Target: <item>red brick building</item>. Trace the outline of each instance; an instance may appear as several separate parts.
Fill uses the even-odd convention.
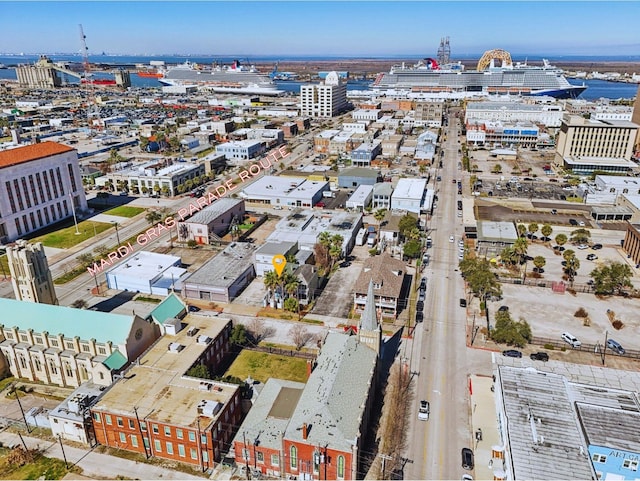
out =
[[[228,447],[242,416],[239,386],[187,376],[186,372],[192,367],[199,365],[207,366],[211,373],[230,350],[231,320],[190,315],[183,321],[182,329],[174,335],[165,335],[132,366],[91,409],[94,429],[97,442],[104,445],[141,453],[146,455],[179,461],[201,467],[203,471],[214,467]]]
[[[233,440],[233,454],[236,464],[244,471],[248,468],[253,472],[258,471],[269,476],[296,478],[302,480],[351,480],[361,478],[361,443],[368,430],[376,378],[378,355],[374,347],[380,342],[380,329],[367,330],[361,327],[356,337],[332,332],[327,335],[315,367],[306,384],[297,383],[273,378],[268,380]],[[375,338],[371,343],[368,337]]]

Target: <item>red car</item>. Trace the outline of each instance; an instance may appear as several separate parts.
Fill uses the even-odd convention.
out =
[[[325,203],[323,202],[318,202],[316,205],[316,207],[324,208],[325,207]]]

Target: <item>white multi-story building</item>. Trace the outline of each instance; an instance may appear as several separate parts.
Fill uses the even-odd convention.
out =
[[[391,196],[391,209],[405,211],[420,214],[422,210],[430,208],[432,192],[428,192],[426,179],[412,179],[404,178],[399,180]]]
[[[312,85],[305,85],[301,86],[301,115],[312,117],[320,117],[329,118],[335,116],[341,112],[347,110],[348,106],[346,92],[346,83],[341,80],[336,72],[330,72],[326,78],[324,84]]]
[[[597,120],[609,120],[632,121],[633,108],[629,106],[611,105],[599,105],[595,107],[595,111],[591,114],[591,118]]]
[[[473,102],[468,102],[465,111],[465,124],[471,119],[478,121],[500,122],[510,124],[524,122],[529,122],[537,124],[541,124],[548,127],[560,127],[563,115],[563,110],[561,105],[557,104],[536,104],[519,102],[475,101]]]
[[[6,243],[72,216],[74,211],[87,210],[87,203],[82,185],[76,149],[53,142],[43,142],[0,152],[0,216],[0,243]]]

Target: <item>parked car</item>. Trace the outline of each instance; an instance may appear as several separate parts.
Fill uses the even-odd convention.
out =
[[[561,335],[561,339],[570,345],[572,346],[570,347],[576,348],[581,346],[581,341],[580,341],[574,336],[570,333],[569,332],[565,332]]]
[[[467,303],[466,299],[462,298],[460,298],[459,303],[460,307],[467,307]]]
[[[611,338],[607,340],[607,347],[618,354],[623,355],[625,354],[625,349],[618,342]]]
[[[463,469],[472,470],[474,469],[474,458],[473,451],[469,448],[463,448],[461,452],[462,461],[462,465]]]
[[[417,312],[416,313],[416,323],[421,322],[423,322],[424,318],[424,313],[421,311]]]
[[[590,247],[594,250],[598,250],[602,249],[603,245],[598,243],[593,245]]]
[[[557,209],[552,209],[551,212],[552,215],[557,215]]]
[[[454,235],[450,235],[449,240],[449,242],[453,243],[455,240],[455,239]]]
[[[590,261],[597,260],[598,258],[598,256],[594,254],[591,254],[587,255],[586,259]]]
[[[530,354],[530,358],[533,360],[537,360],[541,361],[546,362],[549,360],[549,355],[545,352],[538,352]]]
[[[430,410],[430,406],[428,401],[424,400],[421,400],[419,409],[418,414],[418,418],[419,420],[423,420],[425,421],[429,419]]]
[[[520,358],[522,357],[522,353],[520,351],[514,350],[506,350],[502,352],[502,355],[506,357]]]
[[[579,225],[578,224],[578,221],[575,219],[569,219],[569,221],[570,225],[575,226]]]
[[[583,227],[585,226],[585,222],[583,221],[579,221],[578,224],[579,226]]]
[[[589,246],[585,244],[581,244],[577,246],[577,249],[582,250],[588,249]]]
[[[509,311],[509,307],[505,305],[503,305],[499,307],[498,312],[504,312]]]
[[[419,300],[416,304],[416,311],[421,312],[424,310],[424,302]]]

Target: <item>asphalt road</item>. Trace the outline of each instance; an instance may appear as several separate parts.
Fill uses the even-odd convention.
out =
[[[443,179],[437,183],[439,202],[430,226],[433,246],[430,250],[432,261],[425,271],[428,281],[427,298],[425,304],[425,321],[416,329],[411,370],[418,372],[415,398],[411,416],[407,457],[414,462],[406,466],[405,479],[459,479],[463,473],[460,463],[460,449],[471,445],[469,411],[467,350],[465,340],[465,310],[459,307],[459,298],[463,296],[463,283],[457,270],[458,258],[458,242],[464,231],[457,218],[457,186],[451,181],[464,176],[457,168],[459,120],[450,117],[447,139],[444,145],[444,156],[443,169],[438,173]],[[418,421],[417,416],[418,404],[422,398],[430,402],[431,413],[429,421]],[[450,235],[455,235],[455,242],[449,242]]]

